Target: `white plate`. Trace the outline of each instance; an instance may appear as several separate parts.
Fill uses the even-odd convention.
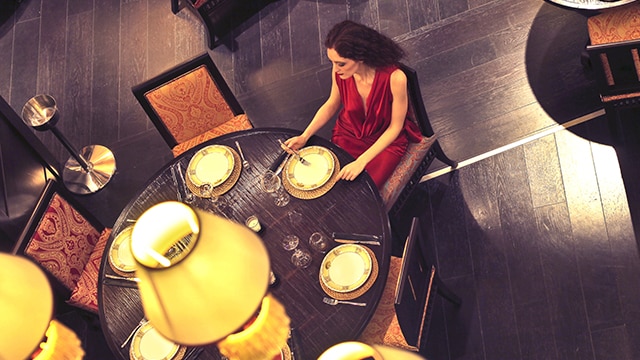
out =
[[[356,290],[365,283],[371,274],[372,270],[372,260],[370,254],[363,246],[356,244],[345,244],[333,248],[325,257],[322,262],[320,269],[320,276],[321,280],[326,287],[334,291],[342,293]]]
[[[180,346],[162,336],[149,322],[146,322],[137,330],[132,340],[130,350],[130,359],[135,360],[169,360],[173,358],[179,350]]]
[[[120,232],[116,237],[112,243],[109,252],[109,256],[110,264],[117,270],[124,272],[133,272],[136,268],[135,264],[136,264],[131,251],[131,233],[133,229],[133,226],[129,226]]]
[[[234,167],[234,157],[230,148],[222,145],[209,145],[197,151],[191,159],[187,168],[187,176],[193,185],[199,187],[206,183],[211,184],[212,187],[218,186],[228,179],[231,174]]]
[[[307,191],[317,189],[326,183],[331,177],[335,167],[333,155],[328,149],[320,146],[309,146],[299,150],[300,156],[309,163],[308,165],[302,164],[297,156],[291,157],[287,164],[285,173],[290,183],[295,189]]]

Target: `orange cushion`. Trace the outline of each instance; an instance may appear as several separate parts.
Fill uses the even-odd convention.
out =
[[[420,164],[435,141],[437,137],[433,136],[429,138],[425,137],[418,143],[410,143],[405,154],[390,177],[385,183],[380,190],[382,199],[387,211],[389,211],[412,176]]]
[[[640,39],[640,3],[633,3],[628,5],[618,7],[607,10],[600,14],[595,16],[589,17],[587,22],[590,41],[592,45],[602,44],[622,41],[627,40]]]
[[[53,275],[70,290],[74,289],[87,262],[100,236],[100,232],[96,229],[64,199],[59,194],[54,194],[29,243],[24,253],[39,263]]]
[[[66,302],[73,305],[98,314],[98,301],[97,294],[98,276],[103,253],[111,232],[111,228],[105,228],[102,233],[91,254],[88,261],[83,270],[76,286],[72,293],[70,299]]]
[[[395,291],[402,264],[402,259],[397,257],[392,256],[388,275],[381,299],[371,320],[359,338],[359,341],[369,344],[381,344],[405,349],[415,351],[416,349],[408,344],[405,339],[398,322],[394,306]]]
[[[215,128],[198,135],[175,146],[172,150],[174,157],[176,157],[186,151],[194,147],[213,138],[229,133],[242,130],[252,129],[253,127],[246,114],[241,114],[232,118],[226,122],[220,125]]]
[[[158,116],[179,144],[220,125],[226,122],[234,115],[212,78],[205,65],[203,65],[146,93],[145,96]]]

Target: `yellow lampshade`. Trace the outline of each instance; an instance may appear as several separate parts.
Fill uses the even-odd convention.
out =
[[[243,325],[253,318],[267,292],[270,270],[268,253],[261,239],[252,231],[244,226],[178,202],[170,201],[155,205],[142,214],[133,228],[131,239],[132,253],[138,264],[136,273],[140,280],[138,284],[145,315],[156,329],[167,338],[183,345],[194,346],[213,343],[241,329]]]
[[[318,360],[360,360],[364,359],[383,360],[424,360],[423,357],[416,353],[393,347],[381,345],[369,345],[361,342],[351,341],[340,343],[329,348],[318,357]]]
[[[53,298],[51,288],[47,278],[39,267],[25,258],[8,254],[0,253],[0,359],[25,359],[37,349],[46,332],[53,313]]]

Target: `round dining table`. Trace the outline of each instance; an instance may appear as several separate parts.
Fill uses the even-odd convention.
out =
[[[137,284],[133,279],[135,272],[128,274],[117,271],[110,263],[111,245],[121,232],[130,229],[141,214],[153,205],[166,201],[181,201],[186,197],[183,176],[193,156],[202,148],[211,145],[225,145],[244,155],[249,167],[243,167],[241,161],[233,165],[241,168],[239,177],[230,189],[220,196],[228,206],[222,208],[224,216],[243,225],[252,214],[258,218],[262,228],[258,234],[267,247],[273,272],[277,280],[269,292],[283,304],[290,319],[291,335],[289,342],[293,360],[315,359],[325,350],[336,343],[357,339],[373,315],[382,294],[388,273],[391,247],[391,235],[388,217],[378,190],[366,172],[353,181],[338,180],[325,194],[308,198],[295,192],[286,206],[276,206],[273,196],[262,191],[259,184],[260,177],[266,170],[275,168],[282,159],[283,151],[278,143],[300,133],[296,130],[279,128],[257,128],[220,136],[187,151],[167,164],[147,182],[125,207],[113,226],[113,230],[102,259],[98,282],[99,314],[103,331],[110,348],[116,357],[126,359],[130,357],[130,342],[121,346],[144,317]],[[333,233],[376,238],[380,244],[365,245],[377,264],[377,272],[372,273],[368,289],[351,301],[366,303],[366,306],[330,305],[322,302],[328,292],[319,279],[320,266],[326,254],[311,249],[308,240],[313,232],[322,232],[330,238],[330,249],[341,244],[331,239]],[[305,268],[295,267],[291,261],[291,251],[284,250],[280,241],[287,235],[296,235],[300,241],[298,247],[309,250],[312,256],[311,264]],[[188,347],[181,355],[181,359],[223,359],[214,343],[197,347]],[[341,167],[354,159],[349,154],[324,138],[313,136],[306,146],[316,145],[331,150]],[[212,210],[209,199],[197,198],[192,206]],[[235,291],[231,288],[220,291]],[[236,143],[242,148],[239,152]]]

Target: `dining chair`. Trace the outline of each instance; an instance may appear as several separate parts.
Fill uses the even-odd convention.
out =
[[[49,178],[25,227],[12,250],[13,254],[26,256],[44,269],[51,283],[57,302],[57,308],[61,307],[62,301],[68,304],[94,313],[98,313],[97,294],[98,271],[104,249],[111,232],[110,228],[105,227],[99,220],[82,206],[65,187],[53,179]]]
[[[390,177],[380,189],[381,196],[392,223],[399,216],[400,212],[432,162],[436,158],[453,168],[457,168],[457,162],[448,158],[442,149],[431,126],[423,100],[417,73],[414,69],[404,64],[400,64],[400,68],[407,76],[409,102],[408,115],[411,121],[416,122],[423,136],[422,140],[418,143],[410,143],[405,154]]]
[[[358,340],[370,344],[379,344],[396,347],[424,354],[435,297],[439,295],[457,306],[461,306],[461,299],[445,286],[438,276],[435,265],[429,259],[424,239],[421,232],[419,218],[414,216],[401,258],[392,256],[389,273],[381,299],[371,320]]]
[[[232,132],[254,128],[252,124],[207,52],[197,57],[182,63],[142,83],[132,87],[132,92],[165,141],[172,150],[174,156],[178,156],[185,151],[212,138]]]
[[[589,36],[589,43],[586,47],[589,69],[594,76],[603,106],[607,115],[611,130],[617,139],[622,133],[622,126],[619,112],[624,109],[640,107],[640,21],[640,3],[634,3],[607,11],[595,16],[590,17],[587,21]]]

